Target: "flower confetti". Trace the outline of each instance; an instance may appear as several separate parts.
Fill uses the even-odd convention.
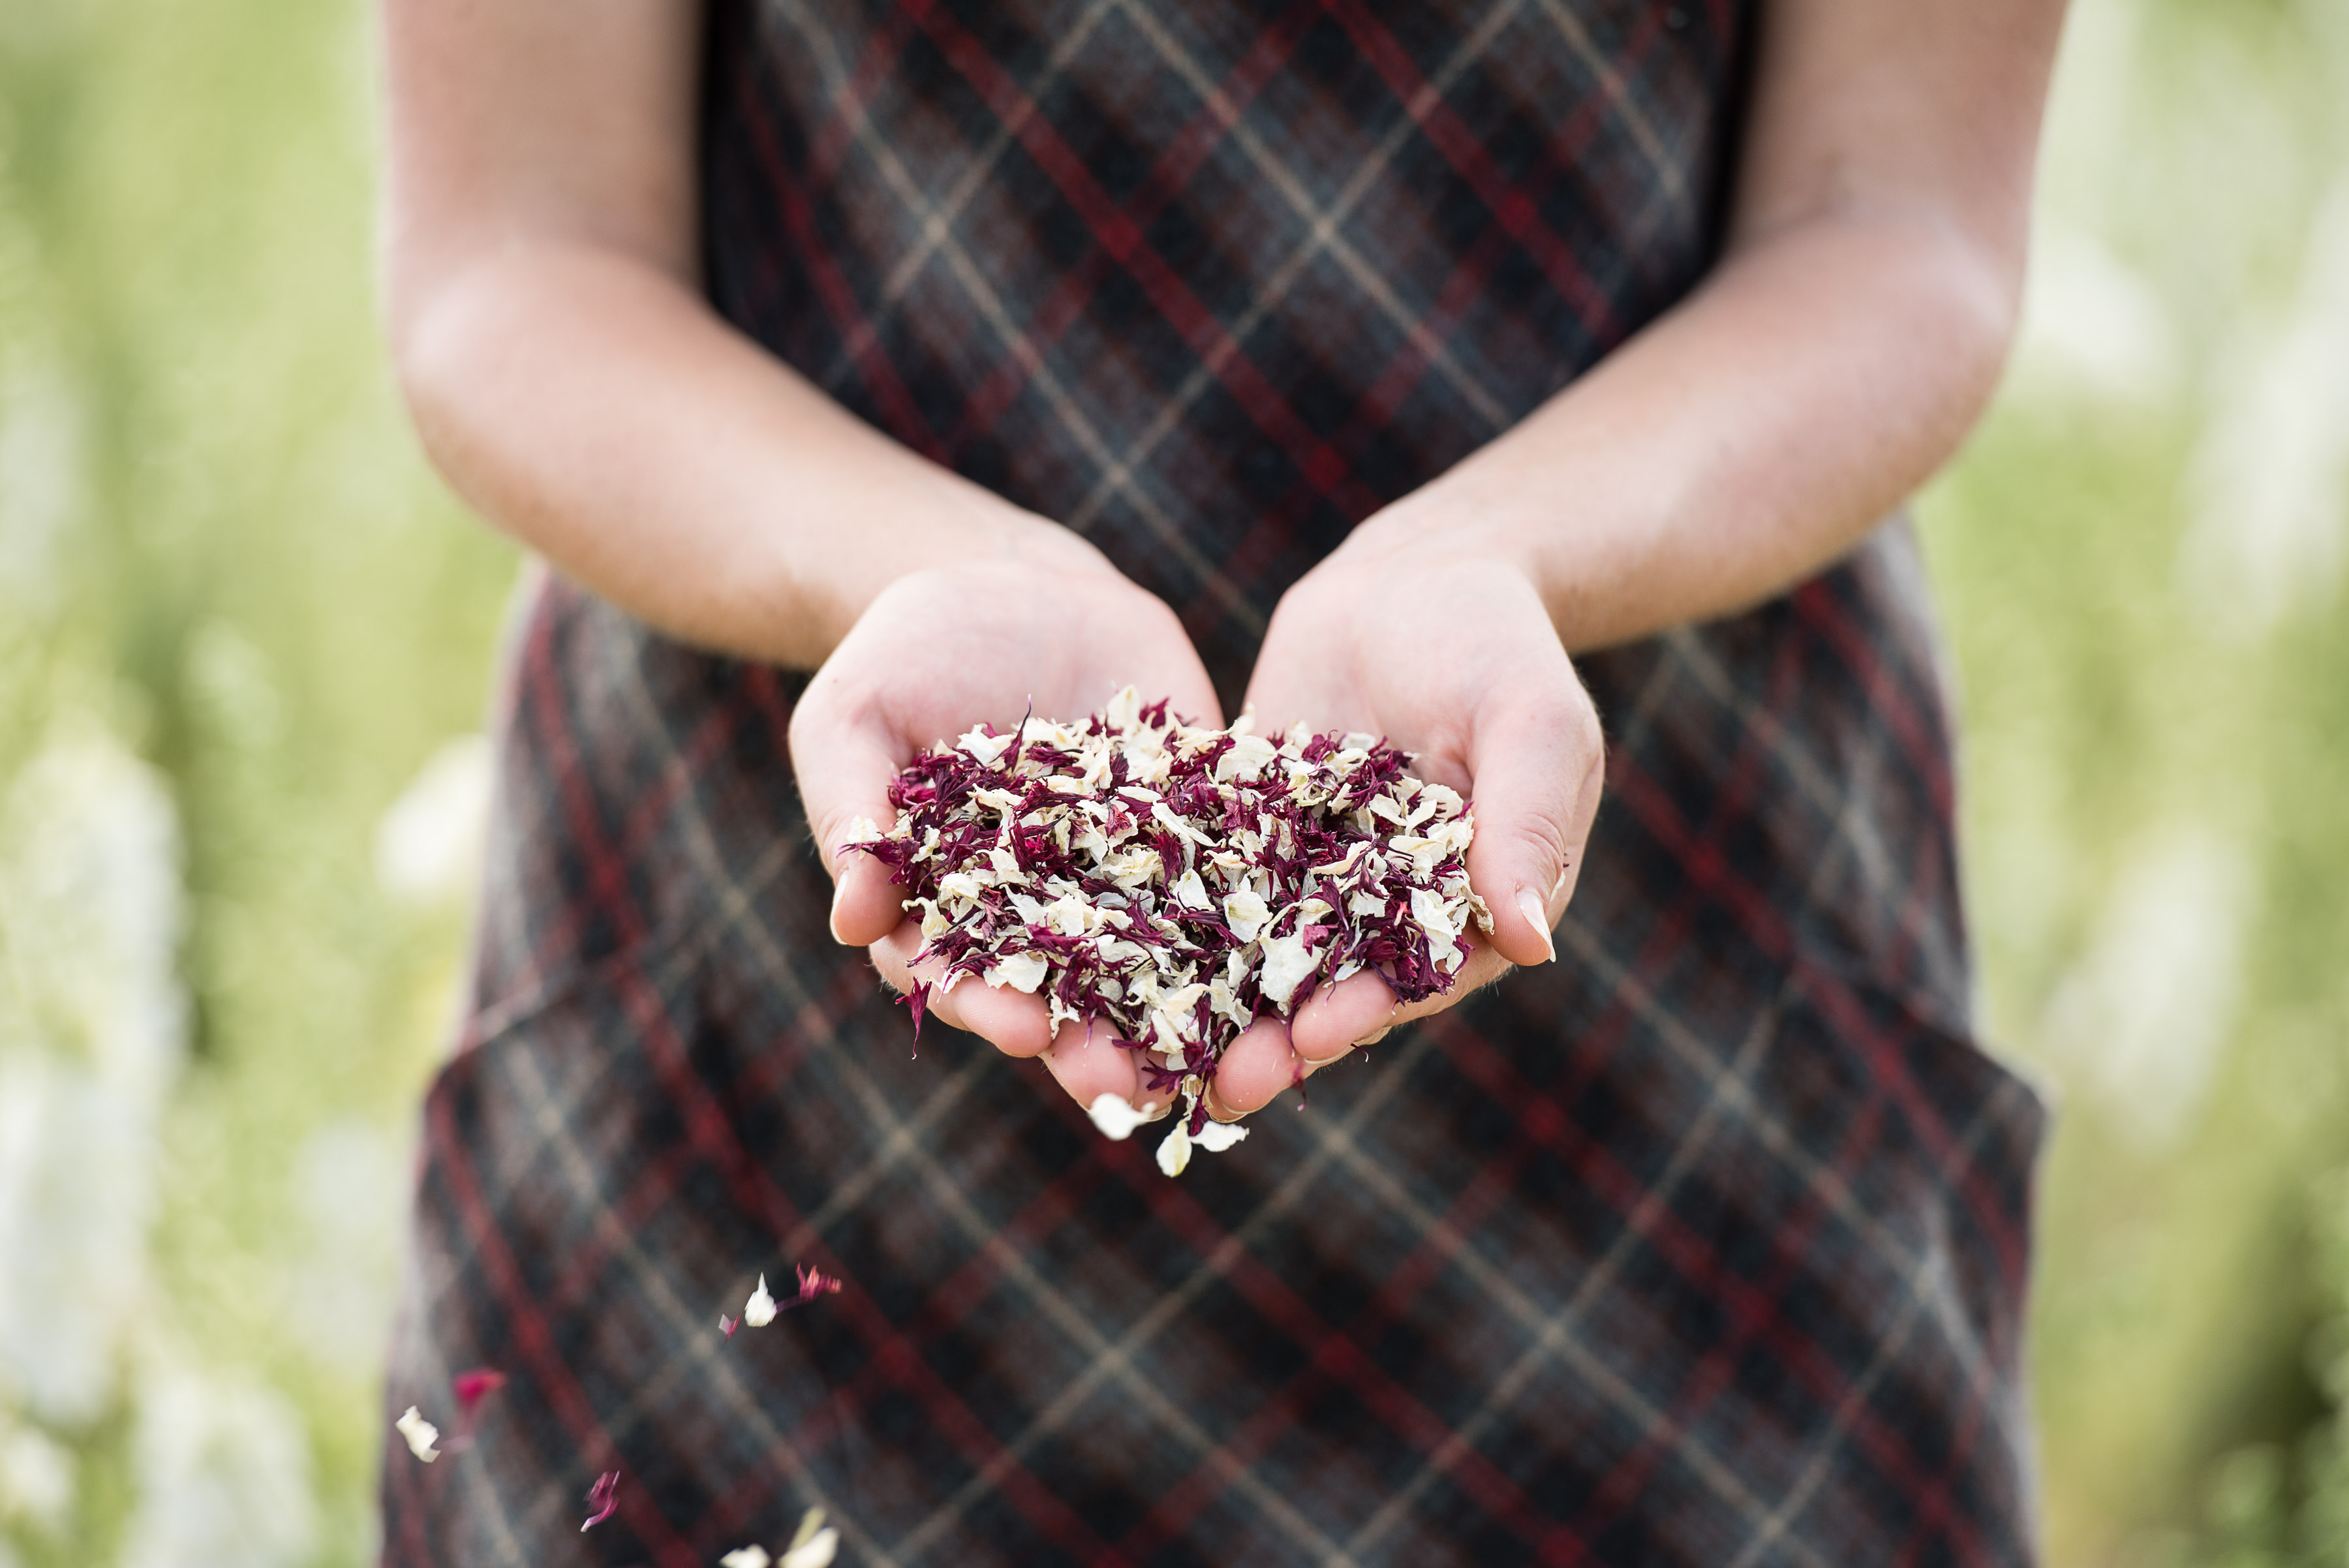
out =
[[[1184,1097],[1187,1112],[1158,1150],[1161,1169],[1179,1174],[1194,1151],[1226,1148],[1245,1134],[1208,1121],[1201,1094],[1229,1044],[1258,1016],[1288,1018],[1316,989],[1373,971],[1406,1003],[1448,990],[1469,953],[1468,923],[1490,934],[1491,913],[1470,887],[1464,859],[1474,831],[1467,803],[1452,789],[1409,775],[1410,755],[1367,733],[1314,734],[1300,724],[1278,740],[1255,735],[1247,715],[1226,730],[1188,725],[1126,687],[1099,713],[1074,724],[1026,717],[1011,733],[983,725],[919,756],[890,784],[896,822],[886,834],[860,820],[844,846],[887,865],[925,938],[920,958],[943,964],[937,995],[972,978],[1044,998],[1053,1025],[1107,1023],[1141,1059],[1147,1092]],[[1106,1136],[1130,1136],[1139,1112],[1105,1110],[1097,1100],[1092,1113]],[[926,985],[910,1000],[917,1021],[932,994]]]
[[[393,1425],[417,1459],[428,1463],[435,1461],[440,1456],[437,1445],[440,1434],[438,1428],[422,1417],[418,1407],[410,1405]]]
[[[585,1498],[592,1511],[581,1527],[582,1534],[609,1518],[617,1510],[616,1492],[619,1472],[616,1471],[601,1473]]]
[[[838,1531],[824,1526],[824,1510],[812,1507],[804,1514],[794,1537],[780,1559],[771,1557],[766,1549],[754,1543],[730,1552],[719,1559],[719,1568],[830,1568],[837,1552]]]
[[[838,1531],[824,1524],[824,1510],[812,1507],[804,1514],[792,1541],[777,1564],[777,1568],[829,1568],[837,1554]]]

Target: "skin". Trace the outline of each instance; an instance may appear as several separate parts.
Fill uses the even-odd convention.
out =
[[[1768,0],[1726,252],[1698,289],[1505,436],[1366,521],[1278,605],[1247,695],[1265,733],[1291,722],[1383,732],[1477,805],[1470,877],[1497,920],[1450,993],[1406,1010],[1368,975],[1309,1002],[1288,1030],[1260,1023],[1230,1048],[1210,1095],[1216,1115],[1244,1113],[1396,1023],[1449,1006],[1512,966],[1547,962],[1601,794],[1600,728],[1569,656],[1762,602],[1837,558],[1953,452],[1993,387],[2018,314],[2036,139],[2063,0]],[[677,0],[383,0],[388,116],[385,258],[388,328],[400,382],[433,461],[472,506],[590,588],[685,641],[817,672],[792,722],[791,746],[812,829],[837,879],[831,927],[902,990],[919,936],[877,865],[833,854],[857,815],[887,823],[886,780],[921,747],[984,718],[1081,715],[1123,683],[1220,721],[1210,684],[1172,612],[1080,538],[928,462],[854,418],[717,317],[698,292],[693,161],[698,8]],[[1129,1053],[1050,1035],[1041,1002],[970,983],[934,1003],[937,1016],[1045,1064],[1078,1101],[1139,1089]]]

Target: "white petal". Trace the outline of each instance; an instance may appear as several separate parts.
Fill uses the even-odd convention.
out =
[[[1105,706],[1102,716],[1106,726],[1112,732],[1125,732],[1133,729],[1138,724],[1141,699],[1135,687],[1129,685],[1113,694]]]
[[[1175,901],[1189,908],[1203,911],[1211,910],[1216,907],[1195,869],[1187,869],[1176,879],[1170,889]]]
[[[1270,912],[1265,899],[1251,888],[1242,888],[1226,896],[1223,901],[1224,914],[1235,940],[1243,944],[1253,940],[1269,917]]]
[[[1247,1129],[1237,1124],[1221,1123],[1211,1119],[1205,1125],[1193,1141],[1196,1147],[1206,1152],[1222,1152],[1248,1137]]]
[[[1441,894],[1432,889],[1422,888],[1412,890],[1412,916],[1427,936],[1433,949],[1439,950],[1455,940],[1465,922],[1467,914],[1464,905],[1457,907],[1456,915]]]
[[[828,1527],[819,1531],[805,1542],[791,1549],[778,1563],[775,1568],[829,1568],[835,1559],[838,1542],[838,1531]]]
[[[436,1446],[439,1436],[438,1428],[430,1422],[423,1418],[418,1407],[410,1406],[394,1425],[416,1458],[427,1463],[436,1460],[439,1455]]]
[[[1031,951],[1003,958],[985,971],[984,980],[988,986],[998,988],[1007,985],[1024,993],[1033,994],[1045,979],[1048,971],[1048,961],[1042,953]]]
[[[1106,1137],[1123,1142],[1144,1120],[1143,1114],[1124,1098],[1112,1092],[1104,1092],[1095,1098],[1089,1108],[1089,1114],[1097,1127]]]
[[[1314,956],[1307,948],[1300,935],[1294,933],[1285,936],[1265,939],[1261,989],[1266,999],[1284,1010],[1288,1005],[1299,985],[1311,973],[1317,963]]]
[[[879,839],[882,836],[874,820],[865,816],[856,816],[852,819],[843,843],[852,844],[871,842]]]
[[[1188,1165],[1192,1144],[1186,1131],[1185,1120],[1177,1120],[1173,1129],[1158,1147],[1156,1160],[1163,1172],[1170,1178],[1178,1177]]]
[[[777,1303],[769,1292],[762,1272],[759,1277],[757,1287],[746,1303],[742,1314],[742,1322],[750,1327],[762,1327],[771,1323],[777,1314]]]
[[[764,1548],[756,1544],[750,1544],[728,1552],[719,1559],[720,1568],[770,1568],[771,1559]]]
[[[988,736],[977,727],[958,739],[957,747],[975,760],[985,764],[992,764],[1009,748],[1015,737],[1010,735]]]

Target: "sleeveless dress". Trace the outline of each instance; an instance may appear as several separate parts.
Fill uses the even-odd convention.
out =
[[[382,1488],[387,1563],[703,1565],[751,1541],[776,1549],[821,1504],[854,1565],[2005,1564],[2033,1560],[2033,1464],[2020,1343],[2040,1101],[1974,1044],[1952,840],[1951,734],[1918,553],[1897,519],[1823,575],[1759,610],[1581,659],[1612,747],[1608,792],[1554,964],[1522,973],[1312,1081],[1309,1109],[1267,1108],[1245,1146],[1162,1178],[1146,1137],[1107,1142],[1033,1064],[935,1024],[920,1046],[861,954],[838,949],[783,742],[800,677],[682,648],[551,575],[529,587],[511,644],[486,903],[460,1048],[431,1086],[386,1417],[414,1403],[450,1431],[452,1373],[499,1368],[471,1449],[426,1467],[391,1442]],[[702,160],[708,292],[725,317],[897,441],[1084,535],[1180,613],[1232,711],[1278,597],[1359,521],[1502,432],[1692,287],[1717,245],[1753,19],[1744,0],[715,0],[709,20]],[[756,1274],[787,1295],[794,1263],[842,1277],[846,1289],[726,1338]],[[616,1513],[583,1536],[584,1492],[617,1470]],[[888,549],[889,518],[842,518]]]

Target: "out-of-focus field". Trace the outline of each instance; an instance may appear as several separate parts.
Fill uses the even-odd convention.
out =
[[[485,768],[477,732],[513,553],[470,524],[421,466],[389,388],[371,306],[372,46],[358,7],[273,0],[0,0],[0,1566],[355,1564],[372,1556],[377,1381],[418,1103],[452,1000]],[[2033,1344],[2051,1561],[2072,1566],[2349,1562],[2349,8],[2333,0],[2081,0],[2059,76],[2029,327],[1998,409],[1921,512],[1945,601],[1966,721],[1966,851],[1992,1040],[2059,1089],[2063,1111],[2044,1177]]]

